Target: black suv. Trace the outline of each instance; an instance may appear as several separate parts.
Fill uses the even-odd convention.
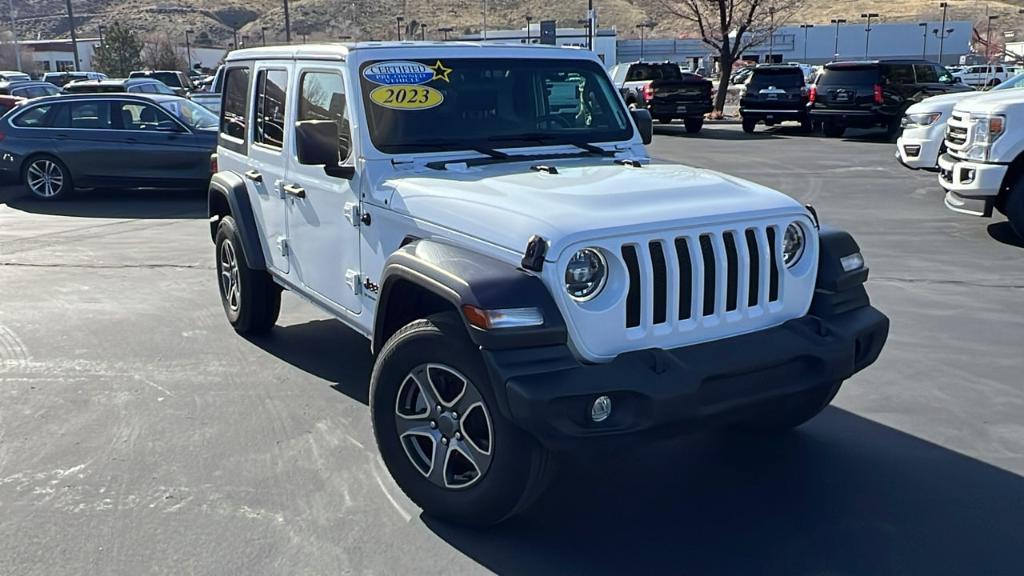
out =
[[[662,123],[669,123],[678,118],[683,118],[687,133],[698,133],[703,125],[704,115],[712,111],[712,83],[699,75],[682,71],[677,63],[665,62],[661,63],[636,62],[616,65],[609,72],[616,86],[620,91],[626,104],[631,108],[644,108],[649,110],[652,117]]]
[[[930,96],[952,92],[969,91],[973,89],[960,83],[941,65],[923,60],[883,60],[830,63],[826,65],[810,90],[810,114],[813,121],[822,125],[825,136],[841,137],[847,127],[863,128],[884,127],[892,138],[898,134],[902,117],[908,107]]]
[[[744,132],[753,133],[758,122],[763,122],[768,126],[785,121],[797,121],[808,131],[811,126],[807,111],[808,94],[802,69],[791,65],[758,65],[753,71],[746,83],[745,91],[740,101],[740,112]]]

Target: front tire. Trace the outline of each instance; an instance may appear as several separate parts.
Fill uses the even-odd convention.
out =
[[[218,285],[222,303],[229,322],[240,335],[256,335],[268,332],[275,324],[280,312],[281,288],[274,282],[266,271],[253,269],[248,266],[241,250],[241,242],[236,223],[232,216],[226,216],[220,220],[215,241]]]
[[[686,132],[690,134],[694,134],[699,133],[702,128],[704,121],[704,117],[698,118],[685,118],[684,123]]]
[[[824,385],[783,398],[778,399],[765,404],[757,414],[744,419],[739,423],[738,427],[747,431],[762,433],[782,433],[802,425],[816,416],[828,406],[837,394],[841,386],[842,382]]]
[[[22,180],[28,192],[35,198],[46,201],[54,201],[62,199],[70,195],[74,188],[72,175],[64,163],[55,157],[47,155],[40,155],[28,159],[25,163],[22,172]]]
[[[487,525],[498,523],[529,505],[545,484],[548,453],[531,437],[506,419],[498,410],[487,371],[477,348],[470,341],[461,320],[455,313],[443,313],[410,323],[393,335],[383,347],[374,366],[370,386],[370,410],[377,445],[387,468],[403,492],[429,515],[462,524]]]
[[[1019,237],[1024,241],[1024,176],[1019,176],[1007,192],[1007,195],[1000,210],[1006,215],[1011,226]]]

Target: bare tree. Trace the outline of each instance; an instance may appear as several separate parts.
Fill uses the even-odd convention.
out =
[[[146,68],[154,70],[168,70],[187,71],[186,59],[183,52],[167,34],[155,34],[148,37],[145,47],[142,52],[142,60]]]
[[[785,23],[802,7],[804,0],[654,0],[665,12],[680,18],[694,26],[702,41],[718,53],[718,61],[721,74],[714,104],[715,111],[719,114],[723,110],[727,94],[729,77],[733,64],[751,47],[767,43],[779,26]]]

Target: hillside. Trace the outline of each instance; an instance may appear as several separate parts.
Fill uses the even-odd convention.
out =
[[[80,35],[96,35],[98,25],[116,20],[130,24],[142,33],[166,33],[174,37],[183,37],[184,30],[192,28],[205,44],[224,46],[233,40],[232,28],[239,28],[238,36],[249,35],[251,44],[260,42],[261,27],[266,27],[267,42],[284,41],[284,20],[281,0],[72,0]],[[396,15],[405,14],[406,24],[426,22],[429,36],[438,37],[438,27],[452,27],[456,33],[478,31],[482,24],[482,0],[290,0],[292,28],[296,42],[304,34],[311,40],[335,40],[341,37],[389,39],[396,37]],[[883,15],[882,20],[934,20],[939,18],[938,2],[930,0],[806,0],[806,4],[793,22],[823,23],[834,17],[857,21],[861,12],[876,12]],[[635,25],[648,19],[659,22],[653,37],[693,36],[695,31],[678,18],[667,15],[657,0],[596,0],[602,26],[617,26],[621,37],[633,37],[636,33]],[[586,1],[552,3],[539,0],[489,0],[488,28],[523,27],[527,14],[539,19],[557,19],[561,25],[572,26],[585,15]],[[19,37],[24,38],[67,37],[68,29],[64,0],[13,0],[19,19]],[[1008,0],[985,2],[978,0],[950,0],[949,18],[984,21],[986,3],[993,14],[1004,15],[996,23],[996,29],[1018,29],[1024,22],[1016,13],[1024,0]],[[0,4],[0,22],[8,23],[7,2]]]

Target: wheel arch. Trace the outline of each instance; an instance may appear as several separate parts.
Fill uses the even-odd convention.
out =
[[[373,329],[372,350],[376,353],[395,332],[409,322],[441,311],[454,310],[462,320],[471,339],[479,347],[497,349],[548,345],[566,342],[567,333],[563,319],[552,297],[540,279],[515,266],[461,247],[433,240],[416,239],[403,246],[388,258],[382,273]],[[486,331],[472,327],[466,322],[462,309],[467,305],[486,310],[529,307],[539,308],[544,317],[544,325],[533,327]]]
[[[232,172],[218,172],[211,177],[208,192],[208,213],[210,225],[211,239],[215,239],[220,220],[226,216],[232,216],[236,223],[241,240],[243,256],[248,266],[256,270],[266,270],[265,255],[261,246],[259,233],[246,185],[240,176]]]
[[[1024,150],[1018,151],[1014,159],[1010,164],[1001,184],[999,192],[995,199],[995,207],[1001,211],[1004,206],[1010,190],[1016,182],[1024,176]]]

